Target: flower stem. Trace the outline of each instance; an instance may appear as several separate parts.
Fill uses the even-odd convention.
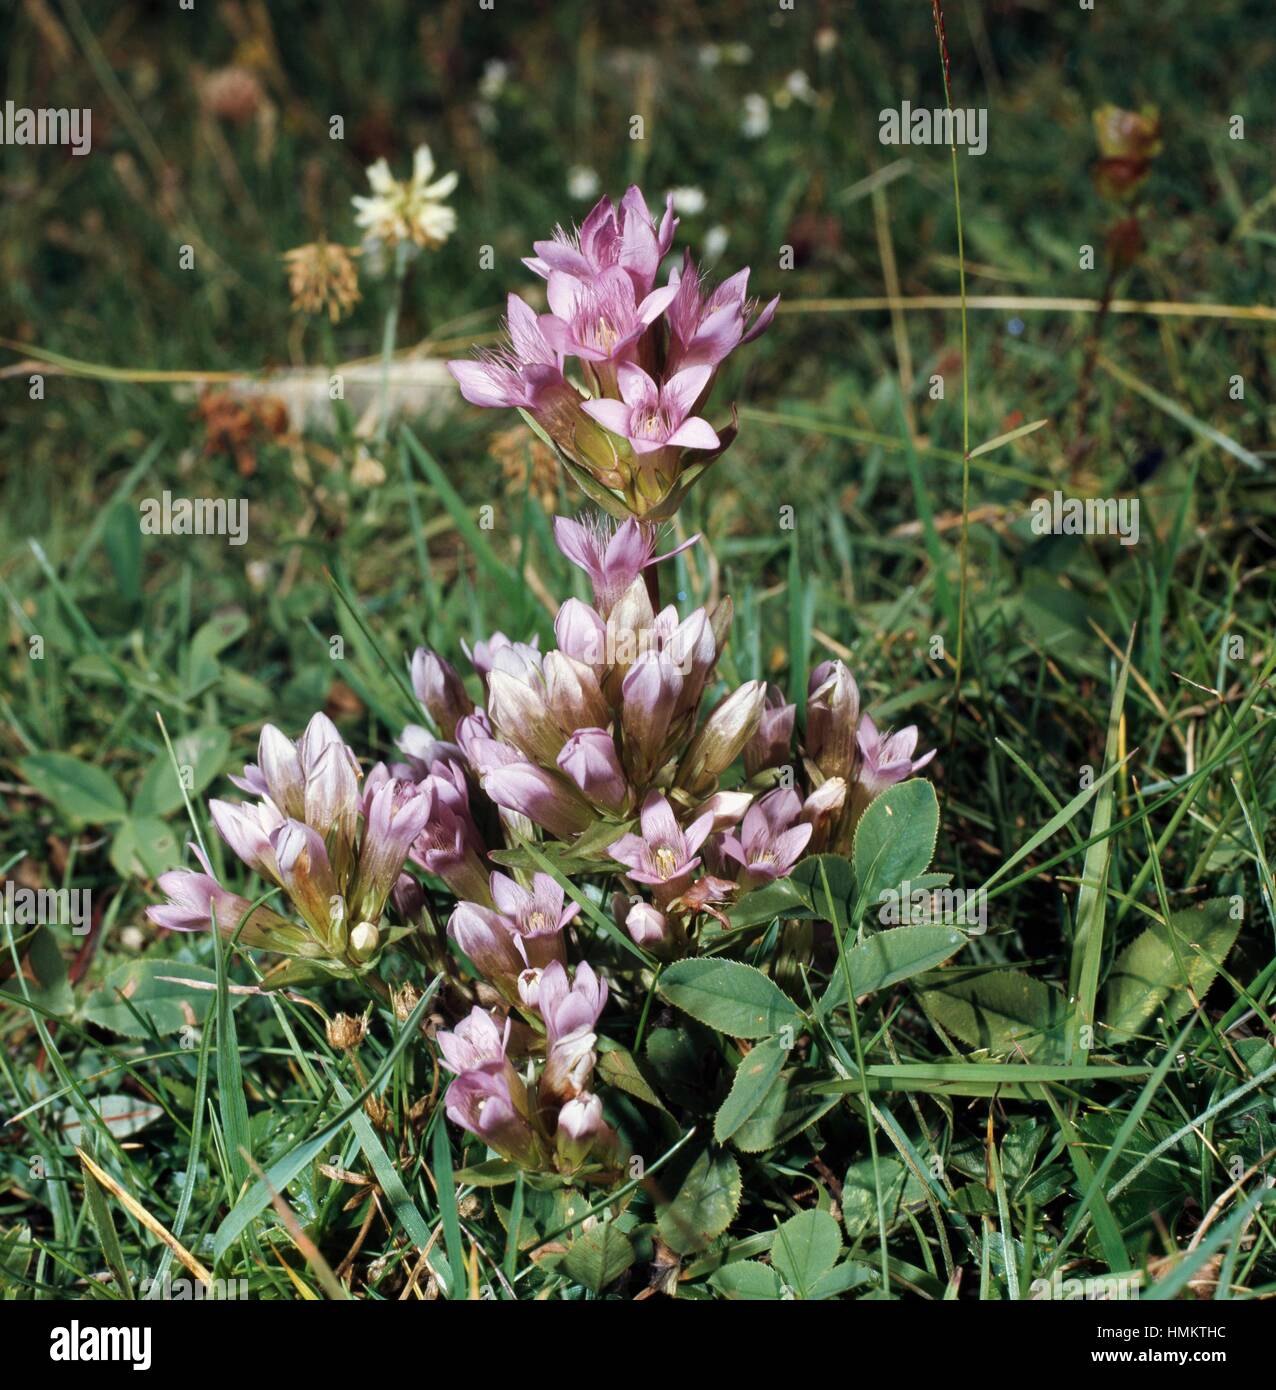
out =
[[[411,242],[400,241],[395,252],[393,287],[383,332],[379,392],[378,421],[376,439],[377,445],[384,444],[388,429],[389,372],[393,360],[404,285],[411,249]]]

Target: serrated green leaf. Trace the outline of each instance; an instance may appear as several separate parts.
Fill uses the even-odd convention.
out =
[[[685,1254],[705,1247],[728,1227],[738,1208],[741,1191],[739,1165],[729,1152],[722,1150],[714,1154],[706,1150],[696,1158],[674,1199],[663,1208],[658,1219],[659,1231],[666,1244],[676,1252]]]
[[[571,1279],[597,1294],[617,1279],[634,1262],[635,1256],[631,1242],[615,1223],[608,1221],[593,1227],[574,1240],[562,1262],[562,1267]]]
[[[215,995],[210,991],[195,989],[162,976],[177,977],[213,983],[217,977],[211,968],[184,961],[154,959],[128,961],[111,970],[85,1003],[83,1012],[86,1021],[127,1037],[147,1037],[147,1031],[136,1015],[148,1020],[156,1033],[162,1035],[175,1032],[189,1024],[202,1024]]]
[[[18,765],[23,778],[35,789],[50,800],[65,815],[75,821],[95,825],[109,824],[124,818],[127,812],[125,800],[114,780],[102,769],[65,753],[50,752],[33,754],[20,760]]]
[[[734,961],[709,958],[678,961],[668,968],[659,979],[658,989],[662,996],[697,1020],[732,1036],[750,1039],[771,1036],[785,1027],[797,1027],[803,1016],[790,998],[757,969]]]
[[[842,1250],[841,1234],[837,1222],[828,1212],[814,1209],[799,1212],[784,1222],[777,1228],[771,1251],[772,1263],[783,1281],[800,1298],[809,1298],[819,1281],[832,1270]]]
[[[939,817],[938,803],[933,786],[927,779],[913,778],[888,788],[873,800],[861,818],[855,833],[852,858],[861,908],[868,908],[885,893],[923,874],[929,866],[937,840]]]
[[[781,1071],[790,1049],[785,1039],[778,1037],[762,1042],[743,1057],[736,1071],[731,1090],[716,1115],[714,1125],[715,1139],[720,1143],[726,1143],[758,1109],[766,1099]]]
[[[111,846],[110,857],[112,865],[122,877],[154,878],[180,862],[182,850],[177,833],[167,822],[153,817],[129,817],[118,827]]]
[[[792,882],[808,907],[812,909],[820,920],[831,922],[841,933],[850,927],[856,899],[855,876],[850,861],[841,855],[824,854],[809,857],[796,866],[792,875]]]
[[[1062,1060],[1067,1011],[1062,993],[1018,970],[997,970],[921,992],[919,997],[925,1011],[938,1025],[973,1047],[1000,1054]]]
[[[1144,931],[1124,949],[1113,964],[1105,992],[1104,1037],[1120,1042],[1134,1036],[1169,1001],[1164,1013],[1169,1023],[1179,1019],[1191,1006],[1190,992],[1202,999],[1236,940],[1242,921],[1230,915],[1230,901],[1218,897],[1196,907],[1172,913],[1168,925],[1158,922]],[[1176,943],[1183,968],[1175,954]]]
[[[779,1277],[771,1267],[754,1260],[742,1260],[723,1266],[710,1277],[709,1283],[728,1300],[765,1301],[778,1300],[781,1296],[781,1287]]]
[[[667,1110],[642,1073],[631,1053],[626,1049],[608,1039],[599,1037],[597,1070],[600,1077],[616,1088],[662,1111]]]
[[[853,946],[847,953],[853,990],[857,997],[872,993],[936,967],[963,948],[969,938],[952,927],[932,926],[901,926],[878,932]],[[845,973],[837,966],[818,1005],[821,1016],[846,1001]]]

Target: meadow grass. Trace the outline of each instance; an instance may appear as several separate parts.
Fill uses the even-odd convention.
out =
[[[1145,1297],[1255,1297],[1276,1291],[1276,1239],[1263,1185],[1276,1147],[1273,839],[1271,321],[1271,50],[1260,4],[1168,2],[1132,15],[975,3],[946,5],[953,105],[989,108],[988,154],[879,145],[879,108],[944,101],[929,4],[841,5],[739,20],[735,5],[603,7],[566,0],[529,17],[481,15],[474,5],[255,6],[191,15],[69,1],[12,16],[6,90],[40,105],[93,105],[94,155],[0,150],[6,361],[0,586],[8,618],[0,695],[0,869],[19,886],[90,890],[92,934],[8,925],[0,962],[0,1282],[9,1297],[120,1297],[195,1265],[266,1298],[720,1294],[723,1265],[774,1256],[777,1224],[814,1207],[841,1215],[846,1296],[1016,1299],[1056,1272],[1138,1276]],[[658,1240],[652,1182],[631,1184],[624,1228],[639,1257],[616,1281],[569,1252],[596,1211],[580,1192],[493,1185],[436,1106],[441,1080],[406,1023],[352,985],[258,994],[265,959],[146,924],[156,875],[200,835],[225,882],[253,894],[210,826],[204,803],[250,755],[263,720],[295,733],[319,707],[383,755],[414,711],[405,662],[421,642],[450,655],[493,630],[550,638],[554,596],[587,591],[552,543],[551,517],[581,504],[529,437],[457,402],[410,407],[376,448],[379,482],[355,466],[365,435],[354,412],[252,438],[238,464],[196,413],[198,392],[291,366],[336,370],[379,354],[389,290],[365,276],[362,303],[340,326],[290,313],[280,254],[321,234],[353,242],[349,200],[377,154],[403,166],[420,138],[461,175],[458,235],[410,269],[396,335],[402,361],[455,356],[493,333],[529,241],[589,207],[568,193],[569,168],[588,166],[603,189],[699,187],[705,211],[683,217],[680,243],[729,231],[721,269],[752,264],[754,293],[784,295],[775,326],[720,383],[714,404],[740,403],[741,436],[676,522],[715,541],[675,561],[679,606],[733,594],[736,616],[723,676],[801,690],[818,660],[845,658],[880,724],[920,724],[943,814],[934,868],[987,895],[988,929],[963,951],[957,1003],[922,999],[927,980],[881,991],[811,1040],[838,1079],[814,1097],[819,1123],[764,1153],[740,1155],[741,1197],[726,1239],[675,1264]],[[1137,201],[1146,246],[1098,314],[1112,209],[1094,190],[1091,112],[1106,103],[1160,108],[1164,146]],[[249,541],[141,536],[138,504],[163,494],[247,499]],[[1140,501],[1140,540],[1033,533],[1031,501],[1055,493]],[[261,107],[238,126],[200,110],[197,77],[233,59],[258,74]],[[1130,1004],[1130,944],[1159,923],[1175,971],[1138,982],[1153,1007]],[[371,1007],[373,1024],[356,1060],[328,1044],[322,1014]],[[155,796],[172,741],[198,769],[189,799]],[[687,1133],[673,1125],[647,1163],[677,1173]],[[1217,936],[1192,932],[1185,909],[1224,899]],[[770,129],[744,135],[742,102],[767,97]]]

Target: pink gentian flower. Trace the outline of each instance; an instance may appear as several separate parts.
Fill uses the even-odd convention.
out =
[[[636,454],[650,454],[666,448],[714,449],[720,446],[719,437],[707,421],[690,413],[708,385],[712,372],[709,366],[694,366],[678,372],[659,384],[635,363],[621,362],[616,373],[622,400],[598,399],[583,402],[582,409],[611,432],[626,439]]]

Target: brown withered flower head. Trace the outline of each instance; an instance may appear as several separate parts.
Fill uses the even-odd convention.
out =
[[[251,68],[239,65],[230,65],[209,73],[199,85],[199,98],[202,106],[210,115],[233,124],[242,124],[252,119],[265,104],[266,95],[260,81]]]
[[[287,268],[293,311],[314,315],[326,311],[333,325],[349,313],[360,298],[357,273],[354,261],[360,250],[322,240],[290,249],[282,256]]]

